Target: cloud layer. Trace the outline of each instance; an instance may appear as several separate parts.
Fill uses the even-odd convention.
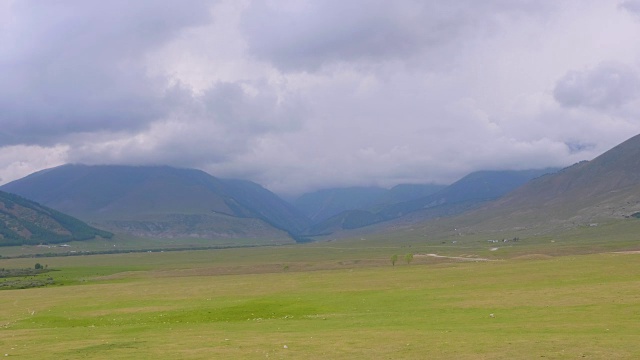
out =
[[[317,1],[219,0],[111,2],[0,0],[0,184],[40,169],[68,162],[143,164],[164,164],[200,168],[220,177],[238,177],[254,180],[284,195],[325,187],[355,185],[392,185],[403,182],[449,182],[478,169],[518,169],[565,165],[591,158],[640,131],[640,44],[640,8],[638,1],[481,1]]]

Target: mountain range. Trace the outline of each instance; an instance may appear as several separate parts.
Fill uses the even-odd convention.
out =
[[[326,234],[345,229],[353,229],[399,218],[409,214],[421,213],[420,221],[445,216],[452,216],[478,207],[489,201],[494,200],[515,189],[534,178],[557,171],[557,169],[548,168],[540,170],[506,171],[481,171],[472,173],[452,184],[432,194],[405,201],[389,204],[371,209],[364,209],[346,210],[328,219],[314,225],[309,232],[313,234]]]
[[[106,166],[64,165],[58,167],[37,172],[17,181],[4,185],[1,189],[29,198],[56,209],[115,232],[124,232],[139,236],[154,237],[192,237],[211,238],[220,237],[237,238],[272,237],[286,238],[308,227],[308,220],[293,207],[259,185],[247,181],[218,179],[200,170],[175,168],[164,166]]]
[[[116,233],[126,233],[144,237],[259,238],[306,240],[307,237],[332,233],[400,220],[416,224],[429,223],[432,219],[446,217],[457,223],[479,229],[526,228],[557,226],[564,227],[595,223],[604,219],[640,218],[640,134],[590,161],[584,161],[559,171],[552,169],[513,171],[482,171],[471,174],[448,186],[432,185],[401,185],[391,189],[371,188],[329,189],[303,195],[290,204],[258,184],[249,181],[217,178],[199,170],[157,166],[106,166],[66,165],[40,171],[0,187],[4,191],[18,195],[2,193],[1,213],[4,239],[39,242],[48,237],[55,240],[107,236],[108,232],[101,232],[95,227]],[[50,225],[69,223],[71,218],[61,211],[93,225],[73,222],[72,229]],[[53,219],[27,212],[35,208]]]
[[[439,216],[453,215],[501,195],[548,170],[483,172],[474,173],[447,187],[436,185],[400,185],[388,190],[380,188],[356,188],[334,189],[303,195],[292,205],[255,183],[242,180],[216,178],[200,170],[175,168],[166,166],[115,166],[65,165],[40,171],[3,186],[3,190],[26,197],[110,231],[127,233],[143,237],[256,238],[260,237],[279,238],[293,238],[301,242],[305,237],[361,227],[395,218],[426,208],[433,208],[433,213]]]

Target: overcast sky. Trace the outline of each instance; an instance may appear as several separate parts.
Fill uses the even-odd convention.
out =
[[[280,194],[294,194],[319,188],[360,185],[391,186],[400,183],[449,183],[472,171],[484,169],[521,169],[563,166],[594,157],[640,131],[640,0],[308,0],[173,0],[47,1],[33,0],[0,0],[0,185],[41,169],[68,163],[107,164],[162,164],[203,169],[215,176],[251,179]]]

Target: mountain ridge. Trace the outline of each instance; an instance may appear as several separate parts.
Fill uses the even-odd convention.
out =
[[[69,164],[38,172],[0,187],[83,219],[106,225],[114,231],[135,232],[138,236],[167,237],[225,237],[294,236],[302,228],[306,227],[307,219],[285,202],[259,185],[251,182],[218,179],[200,170],[157,166],[86,165]],[[189,219],[190,227],[185,227],[184,216]],[[266,207],[272,211],[265,212]]]
[[[464,232],[474,233],[483,232],[493,233],[497,232],[541,234],[587,226],[598,226],[601,222],[620,221],[635,221],[640,214],[640,135],[636,135],[590,161],[581,161],[557,172],[536,178],[502,197],[479,208],[447,220],[447,226],[453,226]],[[429,227],[438,225],[427,221],[418,224]]]
[[[369,211],[360,209],[345,211],[313,226],[309,232],[316,235],[326,234],[345,229],[354,229],[400,218],[409,214],[422,213],[424,219],[428,219],[459,214],[478,207],[489,201],[496,199],[524,184],[532,179],[547,173],[557,171],[554,167],[536,170],[478,171],[470,174],[437,192],[420,198],[385,206],[375,211]]]

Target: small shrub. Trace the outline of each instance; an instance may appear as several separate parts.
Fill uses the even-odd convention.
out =
[[[405,259],[408,265],[409,264],[413,261],[413,259],[414,255],[412,253],[408,253],[410,254],[405,255]]]

